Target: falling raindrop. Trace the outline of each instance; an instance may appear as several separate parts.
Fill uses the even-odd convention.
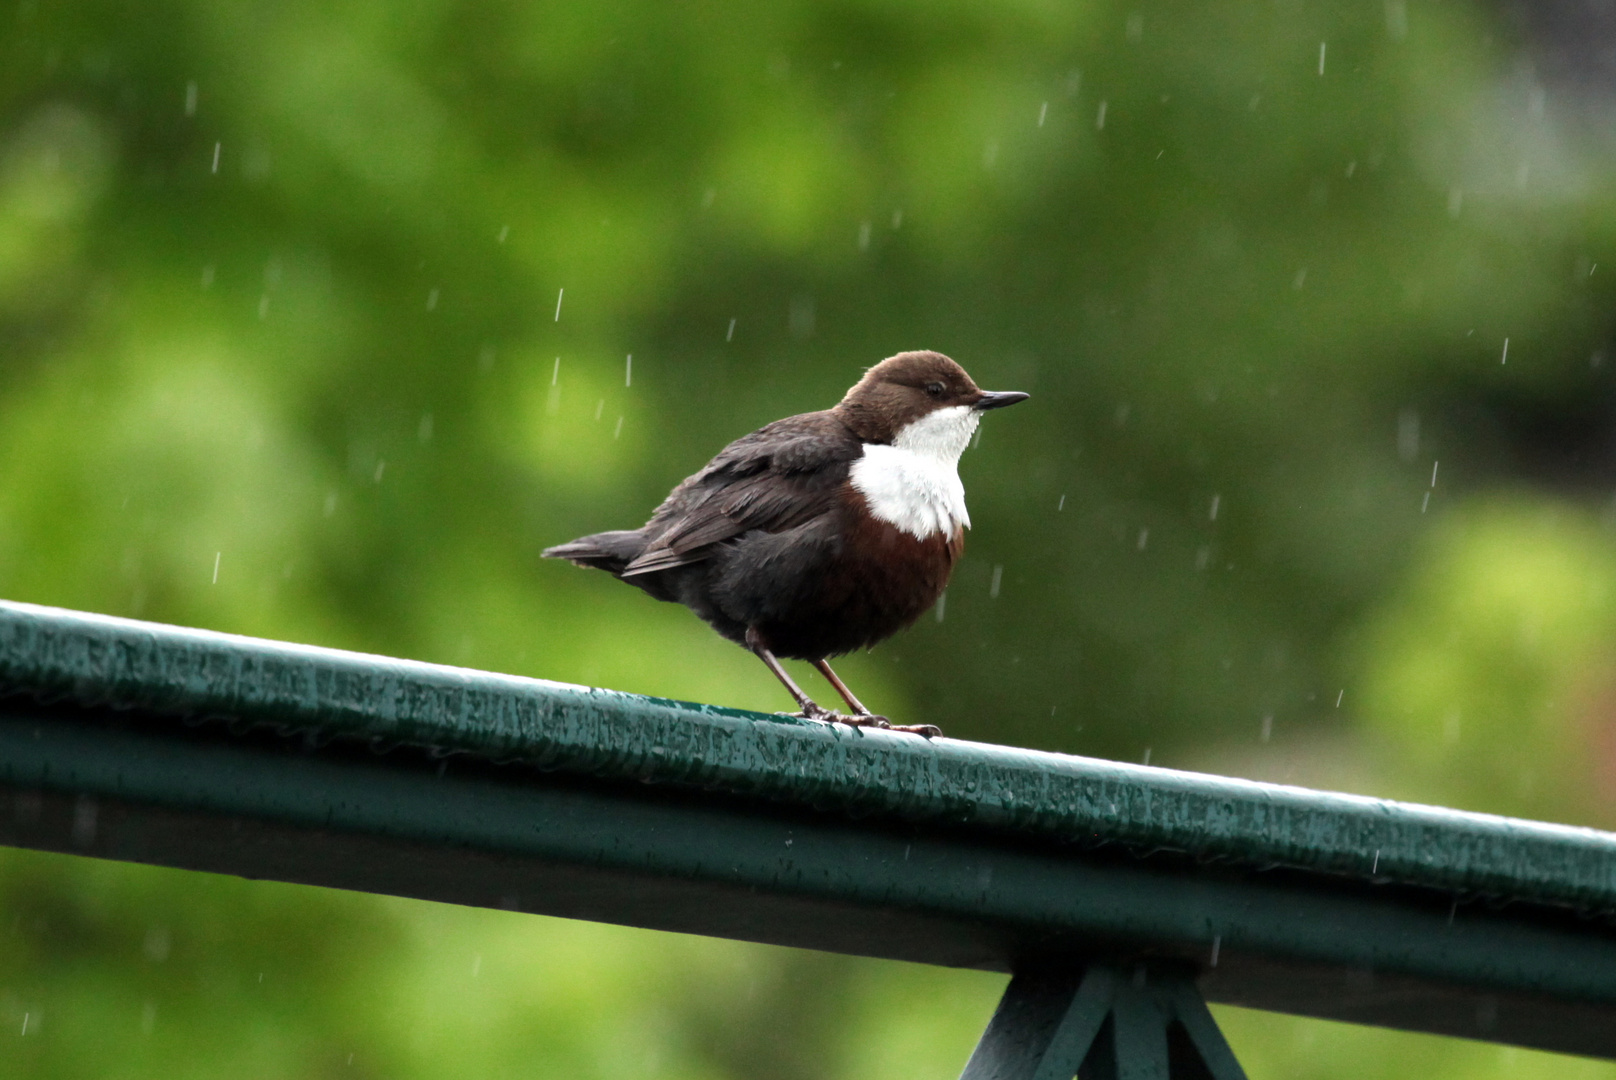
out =
[[[816,305],[812,296],[800,295],[792,298],[788,311],[788,329],[792,336],[799,339],[807,339],[813,335],[816,322]]]
[[[98,820],[98,804],[94,798],[82,795],[75,801],[72,829],[72,837],[75,844],[80,847],[87,847],[94,843],[97,834]]]
[[[1038,127],[1042,128],[1045,124],[1048,108],[1048,102],[1044,101],[1041,105],[1039,112],[1037,123]]]
[[[737,318],[730,318],[725,338],[726,342],[732,341],[737,323]]]
[[[1386,0],[1385,9],[1385,21],[1388,35],[1395,41],[1401,41],[1406,37],[1408,29],[1406,0]]]
[[[197,109],[199,92],[198,85],[195,81],[189,81],[186,85],[184,108],[184,115],[188,117],[195,116]]]
[[[625,369],[625,388],[630,387],[632,382],[632,354],[627,354]]]
[[[554,322],[559,322],[559,318],[561,311],[562,303],[564,295],[564,287],[558,290],[558,296],[554,318]]]
[[[992,573],[989,593],[990,599],[997,599],[1000,594],[1003,570],[1003,565],[994,565]]]
[[[1399,457],[1406,462],[1411,462],[1418,454],[1420,443],[1420,415],[1415,409],[1403,409],[1398,416],[1397,446]]]

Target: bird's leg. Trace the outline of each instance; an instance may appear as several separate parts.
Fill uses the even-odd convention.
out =
[[[812,663],[830,683],[853,711],[855,717],[843,722],[869,723],[882,727],[888,727],[892,730],[918,734],[928,737],[941,736],[941,729],[934,725],[891,725],[886,717],[874,715],[857,699],[846,685],[836,674],[825,659],[821,658]]]
[[[746,635],[746,644],[782,683],[800,707],[804,718],[831,721],[842,719],[839,715],[817,704],[794,682],[754,628],[748,628]]]
[[[812,662],[815,666],[844,700],[856,715],[868,716],[873,715],[852,693],[846,685],[836,674],[824,658]]]

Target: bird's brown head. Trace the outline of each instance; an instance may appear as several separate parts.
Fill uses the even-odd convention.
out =
[[[971,410],[972,414],[1026,400],[1028,395],[1021,392],[993,392],[981,390],[963,368],[949,357],[935,351],[911,351],[897,354],[868,369],[862,379],[849,390],[835,410],[864,442],[890,443],[912,423],[943,409]]]

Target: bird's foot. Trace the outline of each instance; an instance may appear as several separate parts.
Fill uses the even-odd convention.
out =
[[[854,726],[864,726],[884,728],[891,726],[885,717],[864,714],[854,715],[843,714],[808,701],[801,712],[790,714],[800,718],[830,723],[842,723]]]
[[[934,725],[893,725],[886,716],[865,713],[859,714],[843,714],[813,704],[795,715],[803,718],[858,727],[867,727],[919,735],[928,739],[942,735],[941,729]]]
[[[883,729],[890,729],[894,728],[885,716],[863,713],[847,714],[831,713],[827,718],[840,723],[858,727],[869,727]]]

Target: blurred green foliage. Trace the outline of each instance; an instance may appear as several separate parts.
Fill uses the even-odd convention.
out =
[[[1608,363],[1616,226],[1605,148],[1569,122],[1487,8],[1464,4],[907,4],[892,0],[699,4],[194,0],[17,2],[0,24],[0,596],[771,710],[788,704],[762,667],[681,610],[535,556],[545,544],[641,521],[662,495],[726,441],[781,415],[830,405],[867,364],[903,348],[942,348],[989,387],[1032,391],[1033,403],[990,420],[962,465],[977,527],[944,610],[844,670],[865,701],[961,736],[1277,778],[1592,824],[1616,825],[1616,574],[1605,438],[1616,395]],[[985,1021],[1001,979],[10,852],[0,863],[0,1022],[0,1073],[14,1075],[898,1077],[952,1075]],[[1224,1011],[1253,1077],[1500,1076],[1614,1075],[1537,1054]]]

